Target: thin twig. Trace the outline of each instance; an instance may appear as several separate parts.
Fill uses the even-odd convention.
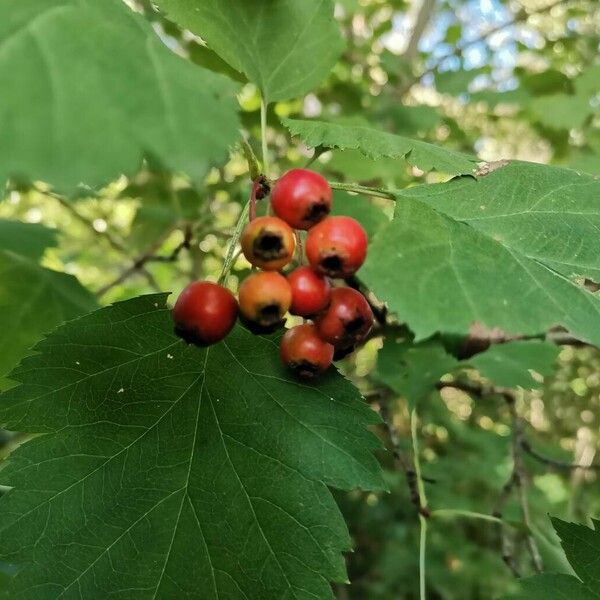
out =
[[[421,508],[419,512],[420,533],[419,554],[419,566],[420,600],[426,600],[426,552],[427,530],[427,520],[430,516],[431,512],[427,505],[427,499],[423,480],[421,474],[420,456],[419,449],[417,429],[417,414],[416,409],[412,409],[410,416],[411,436],[413,451],[413,457],[415,468],[417,484]]]
[[[141,272],[150,275],[154,281],[153,286],[156,290],[161,290],[151,274],[145,271],[145,266],[150,262],[174,262],[184,248],[189,248],[191,244],[191,240],[193,233],[192,227],[188,225],[185,230],[183,242],[168,256],[157,256],[156,252],[164,243],[174,230],[176,226],[169,229],[142,254],[134,260],[132,265],[126,269],[115,279],[101,288],[96,293],[98,297],[102,297],[113,288],[121,284],[135,274]]]
[[[398,470],[404,472],[408,487],[410,499],[420,514],[422,507],[417,482],[416,472],[409,458],[402,451],[399,437],[395,428],[392,423],[391,416],[389,410],[388,399],[381,400],[379,411],[390,442],[392,454]]]
[[[516,399],[514,396],[509,400],[507,397],[507,404],[510,412],[513,432],[512,440],[513,471],[517,495],[520,503],[522,520],[528,531],[526,535],[526,541],[535,571],[539,573],[543,572],[543,562],[536,542],[531,532],[531,522],[527,492],[527,473],[522,458],[523,422],[518,414],[516,406]]]
[[[589,465],[573,463],[559,460],[548,457],[536,451],[526,439],[521,439],[521,446],[524,452],[525,452],[533,458],[542,463],[550,467],[562,470],[574,470],[578,469],[589,470],[600,470],[600,464],[589,464]]]
[[[61,195],[49,190],[44,190],[37,188],[34,188],[37,192],[57,200],[74,218],[85,226],[88,230],[101,239],[106,240],[109,245],[115,250],[129,259],[129,252],[124,242],[120,238],[116,236],[108,229],[101,231],[95,228],[93,221],[80,213],[71,202]],[[149,284],[154,290],[159,291],[159,286],[153,275],[143,267],[135,270],[142,272]],[[114,287],[116,284],[109,286]],[[98,293],[99,296],[103,295]]]

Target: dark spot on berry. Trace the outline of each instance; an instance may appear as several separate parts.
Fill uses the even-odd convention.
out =
[[[298,362],[293,362],[289,365],[292,371],[297,375],[303,378],[313,378],[319,374],[320,370],[318,366],[306,360],[303,360]]]
[[[304,216],[304,221],[314,224],[320,221],[329,214],[329,206],[324,200],[320,200],[312,203],[309,207]]]
[[[351,345],[347,347],[345,347],[335,348],[334,356],[333,357],[333,361],[337,361],[341,360],[345,358],[355,350],[355,346]]]
[[[262,230],[254,241],[253,248],[254,254],[258,257],[264,260],[271,260],[283,257],[286,253],[282,238],[280,234]]]
[[[343,262],[341,258],[336,254],[331,255],[327,256],[321,260],[321,266],[325,272],[333,276],[340,274],[343,270]]]
[[[345,330],[349,335],[354,335],[360,332],[363,328],[365,324],[365,320],[362,316],[358,316],[353,319],[345,324]]]
[[[259,322],[250,320],[240,315],[240,320],[243,326],[247,329],[252,333],[256,335],[263,335],[270,334],[281,328],[285,325],[285,319],[280,319],[273,323],[267,325]]]
[[[261,324],[265,326],[270,326],[280,322],[282,318],[282,313],[280,304],[272,303],[264,306],[259,309],[258,313],[258,317],[257,321]]]
[[[189,329],[178,325],[176,325],[174,329],[174,333],[189,345],[194,345],[200,347],[206,347],[210,345],[203,339],[198,331],[193,329]]]

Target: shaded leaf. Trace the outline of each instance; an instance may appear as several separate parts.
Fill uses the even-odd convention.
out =
[[[562,129],[581,128],[592,113],[592,108],[589,101],[589,97],[577,95],[554,94],[554,95],[541,96],[532,100],[530,107],[536,119],[545,126],[555,129]]]
[[[396,392],[406,398],[411,406],[426,398],[435,388],[437,383],[442,376],[453,371],[460,364],[455,358],[447,353],[437,341],[429,341],[414,345],[409,341],[398,341],[392,337],[386,337],[382,349],[378,352],[377,365],[375,377]]]
[[[568,575],[546,573],[521,580],[522,593],[518,593],[509,597],[510,600],[593,600],[599,597],[592,594],[575,578]]]
[[[56,237],[56,231],[39,224],[32,224],[15,221],[0,219],[0,250],[7,250],[34,260],[37,260],[41,258],[46,248],[55,246],[57,242]]]
[[[369,199],[362,196],[353,195],[338,191],[334,191],[334,198],[333,202],[332,215],[342,215],[349,216],[359,221],[366,231],[369,239],[373,239],[379,230],[381,230],[390,220],[382,208]]]
[[[155,3],[166,12],[168,16],[184,27],[201,36],[218,55],[236,70],[244,73],[251,82],[255,83],[269,101],[285,100],[303,95],[318,85],[327,75],[341,54],[344,45],[337,25],[333,17],[333,3],[329,0],[231,0],[225,3],[220,0],[159,0]]]
[[[598,559],[600,555],[600,522],[596,521],[596,529],[579,524],[567,522],[557,518],[552,518],[552,523],[561,540],[561,544],[569,561],[575,572],[585,585],[600,598],[600,564]]]
[[[72,191],[80,182],[96,187],[122,173],[132,173],[139,169],[143,156],[152,156],[172,170],[185,172],[196,180],[204,176],[210,165],[226,157],[227,148],[237,139],[239,125],[233,84],[225,78],[194,66],[178,57],[163,44],[143,18],[133,12],[120,0],[39,0],[0,0],[0,122],[0,189],[9,176],[47,181],[62,190]]]
[[[298,120],[283,118],[282,121],[293,136],[298,136],[310,147],[323,146],[327,148],[357,149],[366,156],[375,160],[384,157],[404,159],[410,164],[424,171],[435,170],[449,174],[468,174],[475,171],[475,159],[455,151],[445,149],[419,140],[415,140],[380,131],[359,125],[345,125],[320,121]]]
[[[76,317],[97,307],[94,297],[72,276],[41,267],[30,258],[8,251],[0,250],[0,319],[0,388],[5,383],[1,377],[6,375],[41,337],[63,322]]]
[[[315,386],[290,380],[279,360],[277,338],[260,338],[238,327],[225,342],[203,350],[188,346],[173,335],[170,311],[165,307],[166,294],[138,298],[100,310],[62,327],[37,346],[38,354],[25,360],[11,376],[23,384],[0,396],[0,422],[15,430],[44,433],[13,452],[1,475],[3,484],[14,488],[0,499],[0,558],[22,567],[11,586],[12,597],[37,599],[47,596],[107,597],[127,590],[127,598],[243,598],[259,600],[333,598],[329,581],[343,581],[346,576],[341,551],[350,548],[350,539],[338,509],[326,485],[347,489],[357,487],[382,489],[382,477],[371,451],[380,444],[365,427],[379,420],[350,383],[331,369]]]
[[[512,387],[537,388],[541,386],[541,382],[537,381],[531,374],[531,370],[544,376],[551,375],[554,370],[554,364],[560,352],[559,348],[551,343],[536,341],[515,341],[506,343],[493,345],[486,351],[477,355],[469,360],[469,364],[479,370],[482,375],[497,385],[504,387]]]
[[[595,521],[596,529],[573,523],[569,523],[556,518],[552,518],[552,523],[561,540],[561,544],[572,567],[580,579],[569,575],[546,573],[521,580],[522,593],[510,596],[509,600],[592,600],[600,598],[600,565],[598,561],[600,554],[600,532],[598,528],[599,522]]]

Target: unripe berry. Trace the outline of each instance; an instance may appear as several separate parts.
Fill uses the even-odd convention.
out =
[[[191,283],[182,292],[177,300],[172,313],[175,324],[175,332],[187,342],[201,346],[211,345],[225,338],[234,326],[238,312],[238,304],[232,293],[221,285],[205,281]]]
[[[313,324],[302,324],[289,329],[282,338],[280,348],[280,355],[283,363],[300,377],[311,378],[316,376],[328,369],[332,362],[334,351],[333,346],[322,340]]]
[[[367,235],[360,223],[350,217],[342,216],[333,216],[324,220],[309,231],[306,241],[306,255],[312,267],[319,273],[335,278],[345,278],[355,273],[362,265],[366,257],[368,241]]]
[[[326,307],[329,302],[331,287],[330,283],[328,279],[316,273],[312,268],[306,266],[302,266],[297,268],[288,275],[287,278],[292,290],[292,302],[290,310],[291,314],[300,316],[309,317],[317,314]]]
[[[369,333],[373,324],[373,313],[367,301],[362,294],[351,288],[344,287],[332,289],[329,307],[316,319],[315,324],[322,339],[342,349],[351,347],[363,340]]]
[[[290,307],[292,300],[292,293],[291,288],[286,278],[277,272],[266,271],[253,274],[243,281],[239,289],[240,312],[244,323],[250,330],[256,333],[267,333],[275,330],[284,324],[284,317]]]
[[[241,244],[244,255],[251,264],[265,270],[276,271],[282,268],[293,259],[295,248],[295,238],[293,230],[285,221],[276,217],[265,216],[256,218],[247,224],[241,236]]]
[[[272,190],[271,199],[272,207],[276,214],[294,228],[306,230],[310,228],[327,216],[331,210],[332,200],[332,191],[326,179],[316,172],[305,169],[293,169],[284,174],[277,182]]]

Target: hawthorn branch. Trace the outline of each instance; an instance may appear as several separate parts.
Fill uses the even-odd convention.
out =
[[[101,239],[103,239],[116,251],[129,258],[130,254],[123,240],[113,234],[108,228],[104,231],[100,231],[95,228],[92,220],[79,212],[71,202],[61,195],[49,190],[45,190],[35,187],[34,189],[41,194],[54,199],[64,208],[70,213],[72,217],[85,226],[88,230]],[[149,284],[154,290],[159,291],[159,286],[152,274],[142,266],[138,270],[142,272]],[[103,295],[98,293],[99,296]]]
[[[416,508],[420,515],[426,510],[422,504],[417,481],[417,474],[410,459],[402,452],[400,439],[396,430],[392,423],[388,402],[384,400],[380,404],[379,412],[381,417],[388,437],[390,442],[390,449],[396,465],[397,469],[405,473],[410,499],[412,503]]]
[[[526,541],[534,568],[540,574],[543,570],[543,562],[536,542],[531,532],[531,522],[529,506],[527,494],[527,473],[523,463],[522,448],[522,442],[524,438],[524,434],[523,421],[518,414],[516,406],[516,399],[513,395],[510,399],[505,396],[510,413],[513,431],[512,440],[513,474],[515,491],[516,490],[521,509],[522,520],[528,531],[526,535]]]
[[[553,468],[561,470],[575,470],[579,469],[586,470],[600,470],[600,464],[590,464],[588,465],[562,461],[548,457],[535,450],[527,439],[523,438],[521,441],[521,447],[524,452],[539,462]]]
[[[191,224],[187,224],[184,230],[184,240],[174,249],[170,255],[164,256],[156,254],[166,240],[177,227],[177,226],[171,228],[166,232],[141,255],[134,260],[132,265],[126,269],[115,279],[101,288],[97,292],[97,296],[102,297],[112,289],[117,286],[123,283],[136,273],[145,271],[145,267],[148,263],[157,262],[168,263],[176,261],[183,250],[191,248],[191,242],[193,235],[193,228]],[[154,287],[160,289],[156,281]]]

